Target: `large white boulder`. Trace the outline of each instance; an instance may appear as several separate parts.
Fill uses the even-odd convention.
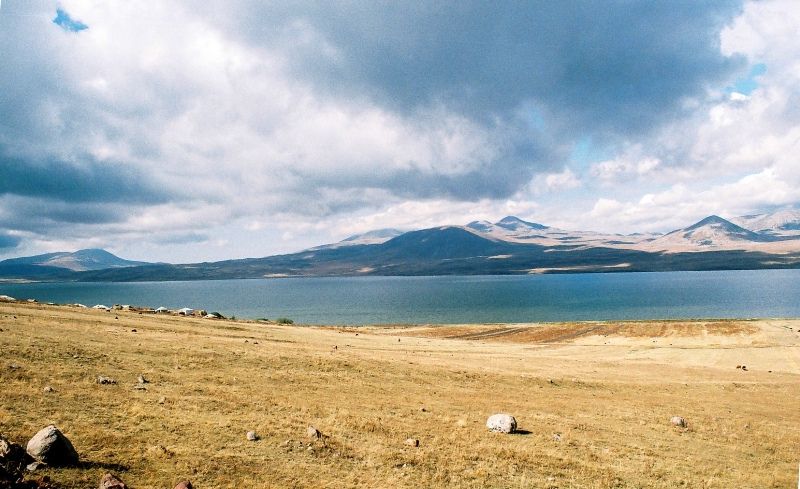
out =
[[[489,431],[505,433],[513,433],[517,427],[517,422],[515,418],[509,414],[501,413],[490,416],[487,420],[486,425]]]
[[[49,425],[34,435],[28,443],[26,449],[27,453],[37,461],[53,466],[72,466],[77,465],[79,461],[79,457],[77,452],[70,441],[61,432],[55,425]]]

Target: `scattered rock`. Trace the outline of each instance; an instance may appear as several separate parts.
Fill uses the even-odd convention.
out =
[[[427,412],[427,408],[423,406],[421,407],[420,408],[420,412]]]
[[[11,370],[17,370],[21,368],[19,365],[11,363],[8,367]]]
[[[126,484],[120,479],[112,473],[108,472],[101,479],[99,485],[99,489],[127,489]]]
[[[180,482],[173,488],[176,489],[193,489],[193,486],[191,482],[187,480],[185,480]]]
[[[147,387],[143,384],[135,384],[133,387],[134,390],[138,390],[145,391],[147,390]]]
[[[106,385],[112,385],[117,383],[118,382],[114,379],[109,377],[102,376],[98,376],[97,379],[97,384]]]
[[[515,418],[508,414],[501,413],[499,414],[494,414],[487,419],[486,425],[490,432],[513,433],[517,427],[517,422]]]
[[[156,445],[148,448],[148,453],[156,457],[161,458],[171,458],[175,453],[171,451],[162,445]]]
[[[43,388],[43,392],[46,393],[51,393],[55,392],[55,389],[52,387],[48,385]]]
[[[418,439],[413,438],[409,438],[404,441],[404,443],[405,445],[415,447],[419,447],[420,442],[419,441]]]
[[[166,400],[167,399],[163,396],[162,396],[157,400],[158,404],[165,404]]]
[[[137,329],[132,329],[131,332],[133,333],[137,333]]]
[[[48,467],[47,466],[47,464],[37,461],[33,461],[35,462],[32,462],[26,466],[26,470],[30,472],[33,472],[40,469]]]
[[[41,462],[54,466],[72,466],[77,465],[79,461],[79,457],[77,452],[70,441],[61,432],[58,428],[53,425],[49,425],[35,434],[28,443],[26,449],[27,453],[37,461]]]
[[[562,441],[562,435],[559,433],[554,433],[552,436],[553,441],[560,442]]]
[[[674,426],[684,428],[688,427],[687,426],[687,422],[684,417],[678,416],[674,416],[670,418],[670,423]]]
[[[324,437],[323,433],[314,427],[312,426],[308,426],[307,431],[307,435],[309,438],[320,439]]]
[[[259,440],[259,436],[257,435],[255,431],[249,431],[246,433],[246,437],[248,441],[255,441]]]
[[[151,382],[142,375],[139,375],[137,378],[137,382],[141,384],[146,384]]]

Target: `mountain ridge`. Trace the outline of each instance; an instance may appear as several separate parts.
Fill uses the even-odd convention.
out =
[[[464,225],[441,226],[405,232],[392,229],[378,230],[351,236],[339,242],[292,253],[264,257],[183,264],[150,264],[122,259],[102,250],[83,250],[69,254],[69,260],[59,253],[0,261],[0,277],[25,278],[35,280],[111,281],[194,280],[304,276],[426,275],[522,274],[626,271],[719,270],[725,269],[800,268],[800,235],[755,232],[717,215],[711,215],[695,223],[663,235],[651,233],[605,234],[588,231],[569,231],[508,216],[497,222],[477,221]],[[102,259],[94,263],[90,259],[107,254],[119,261],[114,266],[102,269]],[[67,268],[80,257],[82,266],[95,269],[78,270]],[[772,221],[783,222],[792,217],[782,216]]]

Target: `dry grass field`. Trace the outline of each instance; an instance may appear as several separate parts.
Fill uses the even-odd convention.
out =
[[[796,488],[800,441],[800,321],[650,322],[414,327],[320,328],[96,311],[34,304],[0,304],[0,434],[22,445],[43,426],[54,422],[72,441],[84,461],[80,468],[49,469],[41,473],[67,489],[95,487],[104,471],[116,472],[131,488],[169,488],[186,477],[199,488],[247,487],[380,488],[402,487],[593,488]],[[488,433],[485,418],[498,411],[516,415],[521,433],[510,435]],[[305,437],[309,424],[328,436],[316,442]],[[673,414],[687,418],[687,430],[669,425]],[[133,388],[139,374],[150,380],[144,391]],[[118,380],[116,385],[97,385],[100,374]],[[248,430],[256,430],[261,440],[246,441]],[[408,437],[420,439],[419,448],[403,444]]]

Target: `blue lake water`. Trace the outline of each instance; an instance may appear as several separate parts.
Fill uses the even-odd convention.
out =
[[[712,318],[800,317],[800,270],[758,270],[751,271],[627,273],[509,276],[302,278],[173,282],[117,283],[58,283],[0,284],[0,293],[19,298],[35,298],[41,302],[97,304],[123,304],[175,308],[185,307],[200,308],[242,318],[290,318],[299,323],[320,324],[441,323],[520,322],[590,320]]]

